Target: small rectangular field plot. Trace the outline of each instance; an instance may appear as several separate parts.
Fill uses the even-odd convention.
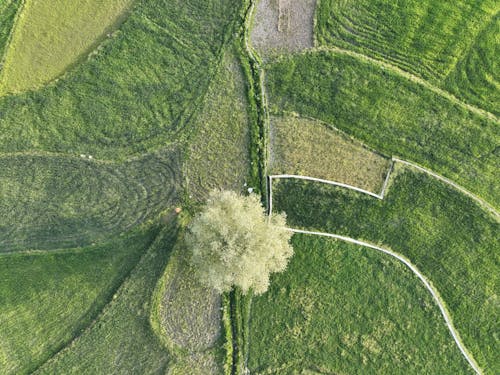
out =
[[[313,34],[314,16],[316,5],[316,0],[303,0],[299,1],[289,0],[260,0],[257,5],[254,16],[251,34],[251,39],[253,46],[261,52],[265,53],[276,52],[291,52],[313,47]]]
[[[272,174],[290,174],[301,175],[344,183],[370,191],[377,194],[381,191],[386,176],[390,167],[391,160],[367,149],[360,143],[354,141],[339,131],[317,120],[290,116],[284,117],[271,117],[271,131],[270,170]]]

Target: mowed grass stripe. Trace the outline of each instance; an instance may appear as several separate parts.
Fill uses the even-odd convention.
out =
[[[498,373],[498,344],[493,333],[499,329],[495,318],[499,312],[496,294],[496,286],[500,281],[497,270],[500,262],[497,250],[500,245],[500,224],[472,200],[444,183],[425,174],[396,164],[395,172],[384,199],[380,200],[350,191],[321,184],[296,181],[278,181],[273,184],[273,206],[277,211],[284,210],[287,214],[289,226],[342,235],[391,248],[409,259],[432,283],[441,295],[452,317],[454,325],[463,341],[481,367],[488,373]]]
[[[39,88],[44,84],[56,78],[85,57],[110,32],[124,19],[125,15],[133,0],[81,0],[77,2],[70,2],[63,0],[42,1],[32,0],[24,0],[24,5],[7,50],[3,69],[0,75],[0,94],[13,93]]]
[[[175,200],[180,181],[180,169],[177,150],[172,150],[130,161],[123,164],[103,163],[87,159],[56,156],[22,156],[0,157],[0,252],[8,252],[33,249],[38,250],[89,245],[93,243],[105,241],[111,236],[121,233],[157,215]]]
[[[314,117],[331,124],[382,153],[415,162],[448,178],[481,197],[497,209],[500,203],[500,187],[497,183],[499,158],[496,151],[500,138],[500,129],[495,121],[484,118],[466,110],[425,88],[377,65],[347,55],[324,51],[315,51],[289,57],[284,57],[272,60],[267,65],[267,84],[271,112],[278,113],[284,111],[297,112],[302,115]]]
[[[452,374],[473,374],[455,344],[432,297],[411,271],[394,259],[355,245],[310,235],[296,234],[292,239],[295,254],[285,272],[273,276],[270,289],[266,294],[253,299],[250,324],[250,339],[249,368],[253,374],[291,374],[300,373],[306,369],[320,373],[356,373],[360,371],[367,373],[401,373],[416,374],[429,373]]]
[[[103,245],[94,247],[69,250],[63,253],[23,254],[0,255],[0,273],[2,281],[0,287],[0,364],[2,374],[22,374],[29,373],[68,343],[85,328],[111,298],[114,292],[154,238],[158,230],[153,227],[143,227],[119,238],[115,238]]]

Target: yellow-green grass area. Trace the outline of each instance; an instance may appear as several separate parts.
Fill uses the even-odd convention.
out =
[[[498,56],[500,56],[500,12],[498,12],[494,18],[487,24],[465,56],[459,61],[456,67],[447,77],[444,84],[449,91],[473,104],[484,108],[500,117],[500,64]]]
[[[418,84],[380,66],[355,57],[327,51],[314,51],[291,56],[285,56],[271,60],[265,65],[267,90],[269,97],[270,109],[273,113],[296,112],[304,116],[316,118],[334,126],[379,152],[414,162],[448,178],[484,199],[492,206],[498,208],[500,204],[500,191],[498,167],[500,160],[498,150],[500,139],[500,127],[497,122],[475,114]]]
[[[153,219],[176,200],[180,184],[180,170],[177,150],[165,150],[160,153],[148,155],[122,164],[101,162],[85,157],[73,157],[42,155],[24,155],[0,156],[0,253],[31,249],[35,250],[84,246],[108,240],[110,236],[122,233],[147,220]]]
[[[296,174],[344,183],[364,189],[379,194],[391,163],[390,159],[367,149],[363,145],[330,126],[317,120],[286,115],[271,117],[270,146],[270,174]]]
[[[220,374],[223,355],[221,351],[221,297],[217,292],[199,284],[195,271],[189,262],[189,252],[180,240],[162,277],[158,282],[154,296],[151,317],[151,324],[156,333],[175,356],[175,369],[174,373],[199,375]]]
[[[242,3],[226,0],[172,0],[136,0],[128,16],[113,35],[105,40],[85,63],[79,64],[61,79],[38,90],[0,98],[0,152],[48,151],[71,154],[90,154],[99,159],[123,160],[160,149],[166,145],[176,144],[189,138],[192,120],[200,105],[221,59],[221,50],[235,37]]]
[[[125,15],[133,0],[81,0],[77,1],[59,0],[44,1],[40,0],[24,0],[22,8],[5,55],[4,65],[0,75],[0,94],[15,93],[38,88],[63,74],[68,69],[84,58],[109,32],[116,28],[118,23],[125,18]]]
[[[241,191],[250,173],[249,151],[250,147],[249,121],[247,112],[248,106],[244,76],[235,50],[232,46],[226,50],[218,72],[213,79],[206,95],[198,116],[193,124],[194,134],[189,143],[185,168],[185,173],[188,183],[189,192],[195,200],[203,200],[213,188]]]
[[[114,293],[158,233],[158,228],[154,226],[143,226],[123,236],[109,240],[105,245],[61,251],[0,255],[0,374],[28,374],[67,344],[85,328],[98,314],[105,304],[111,300]]]
[[[369,196],[344,189],[317,183],[304,183],[299,181],[281,180],[273,184],[273,206],[278,211],[286,211],[289,226],[342,235],[387,247],[408,258],[433,285],[439,292],[465,345],[483,370],[489,374],[497,374],[500,369],[500,346],[497,335],[500,328],[498,317],[500,310],[498,296],[500,257],[500,224],[497,219],[484,210],[474,201],[447,184],[424,173],[397,164],[383,201]]]
[[[445,78],[474,43],[483,28],[500,9],[498,2],[494,0],[459,0],[455,1],[411,0],[394,1],[388,0],[347,0],[343,1],[323,0],[319,2],[316,17],[316,38],[319,45],[331,45],[349,49],[391,62],[406,70],[437,82]]]
[[[176,223],[169,222],[161,231],[127,278],[113,296],[112,300],[103,310],[95,322],[84,331],[68,346],[38,369],[34,374],[65,374],[166,374],[173,357],[163,345],[152,329],[150,323],[151,300],[155,286],[167,263],[176,240],[178,231]]]
[[[250,337],[248,366],[252,374],[400,374],[473,374],[467,362],[461,354],[445,324],[438,307],[418,278],[407,268],[395,259],[363,247],[322,237],[295,234],[292,239],[294,254],[285,273],[273,275],[268,293],[253,299],[249,327]]]
[[[21,0],[0,0],[0,64],[3,62],[4,50],[9,39],[11,35],[11,31],[14,24],[15,19],[21,4]],[[0,65],[0,73],[2,69]]]

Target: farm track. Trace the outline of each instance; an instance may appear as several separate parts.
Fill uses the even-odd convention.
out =
[[[326,47],[322,46],[313,48],[313,49],[304,51],[303,53],[318,52],[330,52],[350,56],[379,66],[422,86],[428,89],[436,94],[445,98],[459,106],[482,117],[492,120],[499,124],[500,124],[500,119],[492,113],[463,101],[458,98],[449,92],[438,87],[428,82],[428,81],[385,61],[373,58],[363,54],[349,50],[337,47]]]
[[[357,245],[369,248],[378,251],[395,258],[401,262],[411,270],[420,280],[431,294],[438,306],[449,330],[456,344],[471,367],[477,374],[482,374],[483,372],[465,346],[462,341],[458,332],[453,325],[452,320],[438,291],[416,267],[408,259],[397,253],[389,249],[378,246],[348,237],[335,234],[297,229],[289,228],[284,228],[294,233],[312,235],[332,238]]]

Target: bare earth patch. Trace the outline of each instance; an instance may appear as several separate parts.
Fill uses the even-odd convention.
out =
[[[284,117],[271,117],[271,124],[270,144],[271,144],[270,170],[272,174],[296,174],[339,182],[361,188],[379,194],[390,166],[391,160],[365,148],[362,144],[351,139],[339,131],[317,120],[291,116]]]
[[[316,5],[316,0],[259,0],[255,11],[251,33],[251,40],[252,44],[258,51],[263,53],[282,52],[294,52],[313,47],[314,40],[313,35],[314,16]]]

